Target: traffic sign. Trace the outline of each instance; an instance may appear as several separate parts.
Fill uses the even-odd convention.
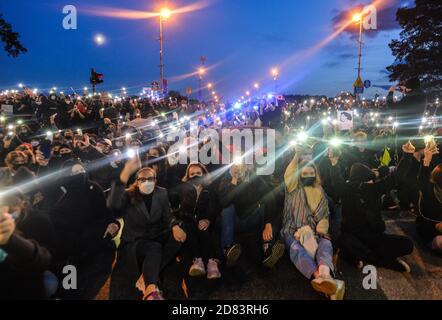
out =
[[[371,87],[371,81],[370,80],[366,80],[365,82],[364,80],[364,87],[368,89],[369,88]]]
[[[359,75],[358,77],[354,84],[353,83],[353,87],[364,87],[364,84],[361,78],[360,77]]]
[[[357,94],[363,94],[364,92],[364,87],[362,86],[360,87],[354,87],[354,93]]]

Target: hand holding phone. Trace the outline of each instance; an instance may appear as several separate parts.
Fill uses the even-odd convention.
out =
[[[15,226],[15,221],[12,216],[8,213],[4,212],[0,212],[0,245],[4,245],[7,244],[10,238],[14,232],[15,230],[16,224]]]

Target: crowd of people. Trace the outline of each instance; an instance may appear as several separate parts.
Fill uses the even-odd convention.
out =
[[[110,299],[162,300],[168,296],[164,286],[168,282],[185,291],[184,279],[188,277],[205,277],[209,281],[222,281],[223,273],[236,266],[246,251],[250,265],[272,269],[286,253],[295,267],[311,284],[313,289],[333,299],[343,299],[346,279],[337,279],[334,261],[336,253],[356,268],[369,264],[401,272],[410,272],[410,267],[403,258],[413,252],[413,242],[407,237],[388,233],[381,213],[387,209],[415,215],[417,230],[425,246],[435,254],[442,254],[442,160],[439,153],[440,113],[438,101],[429,105],[418,92],[418,84],[410,82],[404,88],[405,97],[400,101],[394,98],[394,87],[385,99],[360,100],[349,94],[292,102],[273,98],[243,100],[234,104],[192,103],[166,98],[158,101],[147,97],[112,97],[106,94],[92,96],[36,94],[28,90],[0,95],[0,106],[13,106],[0,119],[0,295],[1,299],[94,299],[110,276]],[[228,165],[193,163],[182,164],[172,160],[170,149],[175,140],[168,140],[168,133],[178,131],[188,136],[192,122],[199,128],[263,127],[276,129],[276,165],[273,175],[260,176],[256,172],[256,165],[233,162]],[[353,129],[339,130],[337,111],[351,111]],[[74,266],[77,274],[74,284],[66,286],[65,266]],[[176,264],[183,266],[182,273],[175,279],[167,279],[167,268]],[[340,231],[329,229],[332,215],[341,215]]]

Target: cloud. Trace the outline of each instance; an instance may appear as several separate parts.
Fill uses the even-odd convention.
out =
[[[337,58],[343,60],[348,59],[352,59],[357,57],[357,55],[353,53],[342,53],[338,55]]]
[[[408,4],[408,1],[400,0],[391,0],[386,6],[382,8],[378,8],[377,13],[377,30],[366,30],[363,35],[373,38],[377,36],[381,32],[386,31],[390,31],[400,29],[400,27],[396,19],[396,14],[398,9]],[[362,11],[365,5],[352,0],[349,9],[337,11],[331,22],[336,30],[344,21],[348,21],[352,17],[354,12],[358,12]],[[357,38],[359,33],[359,29],[357,24],[351,24],[348,28],[344,30],[343,34],[349,34],[353,38]]]
[[[328,68],[332,68],[336,67],[340,65],[340,62],[336,61],[331,61],[324,64],[324,66]]]
[[[335,60],[324,63],[324,66],[328,68],[333,68],[342,65],[347,60],[356,59],[357,55],[353,53],[343,52],[345,53],[342,53],[336,54],[334,59]]]

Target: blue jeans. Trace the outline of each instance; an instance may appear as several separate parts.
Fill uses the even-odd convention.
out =
[[[223,250],[231,246],[235,243],[235,232],[238,231],[242,233],[246,233],[255,231],[262,232],[264,225],[264,212],[262,208],[258,208],[254,213],[247,217],[243,219],[237,218],[236,212],[233,205],[223,210],[221,216],[221,245]]]
[[[296,267],[306,278],[311,279],[313,275],[318,269],[319,265],[324,265],[329,267],[332,272],[334,270],[333,259],[333,248],[331,243],[329,240],[322,238],[318,238],[318,247],[315,259],[311,258],[299,241],[295,240],[293,236],[286,236],[285,238],[286,248],[289,248],[289,252],[290,258],[292,262]]]

